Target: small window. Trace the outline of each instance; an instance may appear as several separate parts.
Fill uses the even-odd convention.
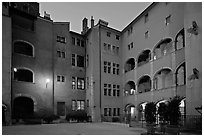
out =
[[[113,85],[113,96],[116,96],[116,85]]]
[[[104,61],[104,73],[108,72],[107,71],[107,63],[108,62]]]
[[[119,47],[116,47],[116,54],[119,54]]]
[[[171,22],[171,16],[170,14],[167,18],[166,16],[165,22],[166,26],[170,24]]]
[[[146,40],[149,36],[149,31],[146,31],[145,34],[145,38]]]
[[[109,108],[108,110],[109,116],[113,116],[112,115],[111,111],[112,112],[111,110],[113,109]]]
[[[120,94],[120,85],[117,85],[117,95],[119,98]]]
[[[116,65],[117,64],[113,63],[113,72],[112,70],[113,74],[116,74]]]
[[[104,116],[108,116],[108,108],[104,108]]]
[[[64,43],[66,43],[66,38],[65,37],[57,36],[57,42]]]
[[[57,78],[57,82],[65,82],[65,76],[62,76],[58,75]]]
[[[16,69],[18,70],[14,71],[14,80],[28,82],[33,82],[33,72],[29,70],[25,69]]]
[[[119,64],[117,64],[116,67],[116,74],[119,75]]]
[[[61,51],[57,51],[57,57],[61,58],[65,58],[65,52]]]
[[[84,108],[85,104],[85,101],[79,101],[78,99],[77,104],[77,110],[84,110],[85,106]]]
[[[108,73],[111,73],[111,62],[108,62]]]
[[[116,53],[116,47],[114,46],[112,46],[112,49],[113,53]]]
[[[16,53],[28,56],[34,56],[33,53],[33,46],[32,46],[26,42],[20,41],[16,41],[14,44],[14,53]]]
[[[116,39],[119,40],[120,38],[120,36],[118,35],[116,35]]]
[[[108,44],[104,43],[104,48],[105,52],[107,49],[107,45]]]
[[[107,37],[110,37],[111,36],[111,32],[107,32]]]
[[[149,18],[148,20],[148,12],[145,16],[145,23],[148,22]]]

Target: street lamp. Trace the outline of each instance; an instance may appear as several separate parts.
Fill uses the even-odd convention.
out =
[[[47,86],[50,81],[50,79],[46,79],[46,89],[47,87]]]

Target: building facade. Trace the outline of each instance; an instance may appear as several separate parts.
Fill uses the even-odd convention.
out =
[[[182,97],[180,108],[182,117],[186,123],[193,126],[192,119],[200,119],[202,108],[202,53],[201,49],[202,41],[202,11],[201,3],[153,3],[147,8],[121,31],[115,29],[108,26],[108,22],[101,20],[100,19],[96,25],[92,16],[90,27],[86,18],[82,21],[82,30],[81,34],[69,30],[70,22],[53,22],[46,12],[44,17],[39,16],[39,3],[29,3],[26,9],[26,3],[3,3],[3,32],[7,32],[3,37],[3,74],[6,82],[2,84],[3,86],[3,107],[5,107],[5,121],[9,121],[10,116],[18,117],[26,112],[26,115],[35,113],[42,114],[49,111],[64,118],[69,112],[79,110],[85,110],[90,117],[92,121],[140,121],[144,120],[144,111],[146,102],[156,102],[158,107],[161,102],[167,102],[171,97],[178,96]],[[25,109],[29,106],[19,107],[26,102],[30,102],[30,110]],[[22,112],[16,113],[21,108]]]

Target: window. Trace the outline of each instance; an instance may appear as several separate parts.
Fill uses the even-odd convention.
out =
[[[108,73],[111,73],[111,62],[108,62]]]
[[[33,72],[27,69],[16,69],[18,70],[14,71],[14,80],[28,82],[33,82]]]
[[[133,47],[133,42],[131,42],[128,46],[128,50],[132,49]]]
[[[104,108],[104,116],[108,116],[108,108]]]
[[[110,107],[108,110],[108,111],[109,116],[113,115],[110,113],[112,112]]]
[[[113,96],[116,96],[116,85],[113,85]]]
[[[144,19],[145,23],[148,21],[148,12],[145,16],[145,21]]]
[[[107,71],[107,61],[104,61],[104,73],[108,72]]]
[[[57,75],[57,82],[65,82],[65,76]]]
[[[116,39],[119,40],[120,38],[120,36],[118,35],[116,35]]]
[[[111,51],[111,46],[112,45],[108,44],[108,50]]]
[[[119,47],[116,47],[116,54],[119,54]]]
[[[84,78],[77,78],[77,89],[84,89],[85,85]]]
[[[112,49],[113,53],[116,53],[116,47],[114,46],[112,46]]]
[[[78,99],[77,104],[77,110],[84,110],[85,101],[79,101]]]
[[[72,66],[75,66],[75,62],[76,62],[75,58],[75,54],[72,54],[72,58],[71,63],[72,61]]]
[[[66,43],[66,38],[65,37],[57,36],[57,42],[64,43]]]
[[[116,74],[119,75],[119,64],[116,64]]]
[[[76,101],[74,100],[72,100],[72,111],[75,111],[76,109]]]
[[[107,32],[107,36],[110,37],[111,33],[112,32]]]
[[[89,63],[89,55],[87,53],[86,58],[86,67],[88,67]]]
[[[72,37],[72,44],[75,45],[75,39],[76,38]]]
[[[166,16],[165,22],[166,26],[170,24],[171,22],[171,16],[170,14],[167,18]]]
[[[80,39],[77,38],[77,46],[80,46]]]
[[[84,67],[84,57],[83,56],[77,55],[77,66],[80,67]]]
[[[28,56],[34,56],[33,53],[33,46],[26,42],[20,41],[16,41],[14,44],[14,53],[16,53]]]
[[[84,40],[81,40],[81,47],[84,47],[85,45],[85,44]]]
[[[128,37],[131,33],[132,35],[133,29],[133,27],[130,27],[128,30]]]
[[[60,58],[65,58],[65,52],[61,51],[57,51],[57,56]]]
[[[120,108],[117,108],[117,115],[120,116]]]
[[[104,84],[104,96],[107,96],[107,84]]]
[[[117,85],[117,96],[120,96],[120,85]]]
[[[111,84],[108,84],[108,96],[111,96]]]
[[[113,108],[113,116],[117,116],[117,108]]]
[[[76,89],[76,78],[74,77],[72,77],[72,89]]]
[[[146,40],[149,36],[149,31],[146,31],[145,34],[145,38]]]
[[[105,52],[107,49],[107,45],[108,44],[104,43],[104,48]]]
[[[89,77],[86,77],[86,89],[90,88],[89,87]]]
[[[113,74],[116,74],[116,63],[113,63]]]

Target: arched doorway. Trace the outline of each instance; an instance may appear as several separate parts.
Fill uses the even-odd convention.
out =
[[[14,99],[13,106],[13,114],[14,118],[19,119],[23,118],[27,118],[33,115],[34,111],[34,103],[32,99],[28,97],[18,97]]]
[[[126,122],[128,122],[128,124],[131,120],[135,120],[135,115],[136,117],[135,110],[135,105],[131,104],[127,104],[125,107],[125,112]]]

